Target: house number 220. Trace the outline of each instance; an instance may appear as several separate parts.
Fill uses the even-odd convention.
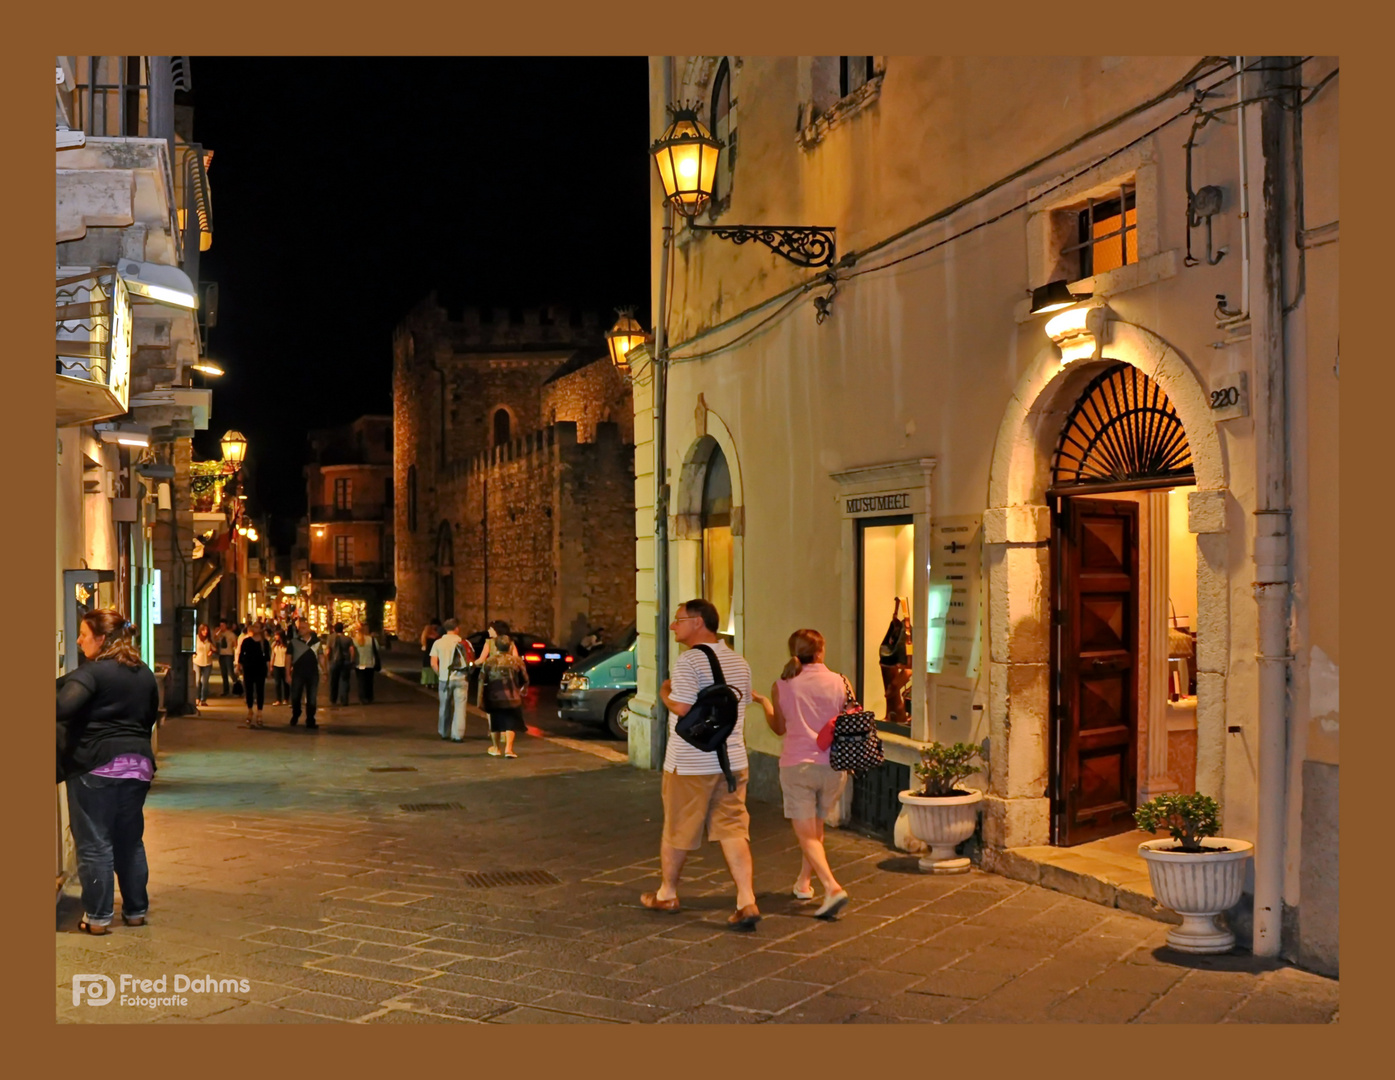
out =
[[[1210,392],[1210,408],[1215,409],[1224,408],[1240,404],[1240,389],[1236,386],[1231,386],[1218,389]]]

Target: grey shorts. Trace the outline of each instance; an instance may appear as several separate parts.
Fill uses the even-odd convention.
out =
[[[833,769],[827,764],[808,762],[780,768],[780,781],[783,794],[784,816],[791,820],[811,819],[826,820],[841,796],[848,774]]]

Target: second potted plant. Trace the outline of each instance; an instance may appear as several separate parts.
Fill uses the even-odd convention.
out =
[[[929,847],[929,852],[920,858],[920,870],[937,874],[967,873],[970,868],[970,859],[956,856],[955,847],[971,837],[976,829],[978,809],[983,797],[981,791],[959,788],[961,783],[978,770],[979,748],[973,744],[959,743],[948,746],[938,743],[932,743],[921,750],[921,762],[915,766],[915,775],[921,783],[921,789],[900,792],[899,800],[906,807],[912,834]]]
[[[1138,808],[1134,817],[1140,829],[1151,832],[1166,828],[1171,838],[1142,842],[1138,852],[1148,865],[1151,887],[1158,902],[1182,916],[1183,924],[1167,933],[1167,944],[1178,951],[1203,954],[1228,952],[1235,945],[1235,934],[1217,922],[1220,914],[1240,902],[1248,860],[1253,856],[1253,845],[1247,841],[1219,836],[1219,807],[1215,800],[1202,794],[1167,794],[1158,796]]]

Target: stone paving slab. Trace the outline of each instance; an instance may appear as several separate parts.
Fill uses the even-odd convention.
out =
[[[636,896],[657,882],[658,777],[560,743],[525,736],[508,768],[486,755],[478,730],[458,747],[437,740],[433,704],[411,687],[385,682],[377,705],[333,709],[320,732],[240,729],[232,704],[166,723],[146,818],[152,901],[150,924],[96,938],[76,933],[77,905],[71,893],[60,902],[56,940],[56,1015],[67,1023],[1327,1023],[1338,1017],[1338,982],[1252,956],[1184,957],[1163,947],[1166,925],[1142,915],[997,874],[921,876],[916,861],[873,839],[837,829],[827,836],[831,861],[854,900],[839,920],[822,923],[788,892],[801,855],[779,807],[751,803],[758,903],[765,917],[752,934],[727,930],[733,890],[715,846],[692,855],[682,889],[683,909],[672,915],[645,911]],[[73,973],[247,981],[155,1008],[72,1005]],[[470,889],[464,874],[499,870],[549,870],[561,884]],[[406,812],[413,803],[456,803],[461,809]],[[369,773],[371,767],[413,765],[411,773]]]

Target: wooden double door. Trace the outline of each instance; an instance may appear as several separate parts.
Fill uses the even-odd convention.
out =
[[[1054,844],[1073,845],[1132,830],[1137,784],[1139,667],[1139,504],[1130,501],[1070,496],[1058,500],[1053,543],[1052,835]]]

